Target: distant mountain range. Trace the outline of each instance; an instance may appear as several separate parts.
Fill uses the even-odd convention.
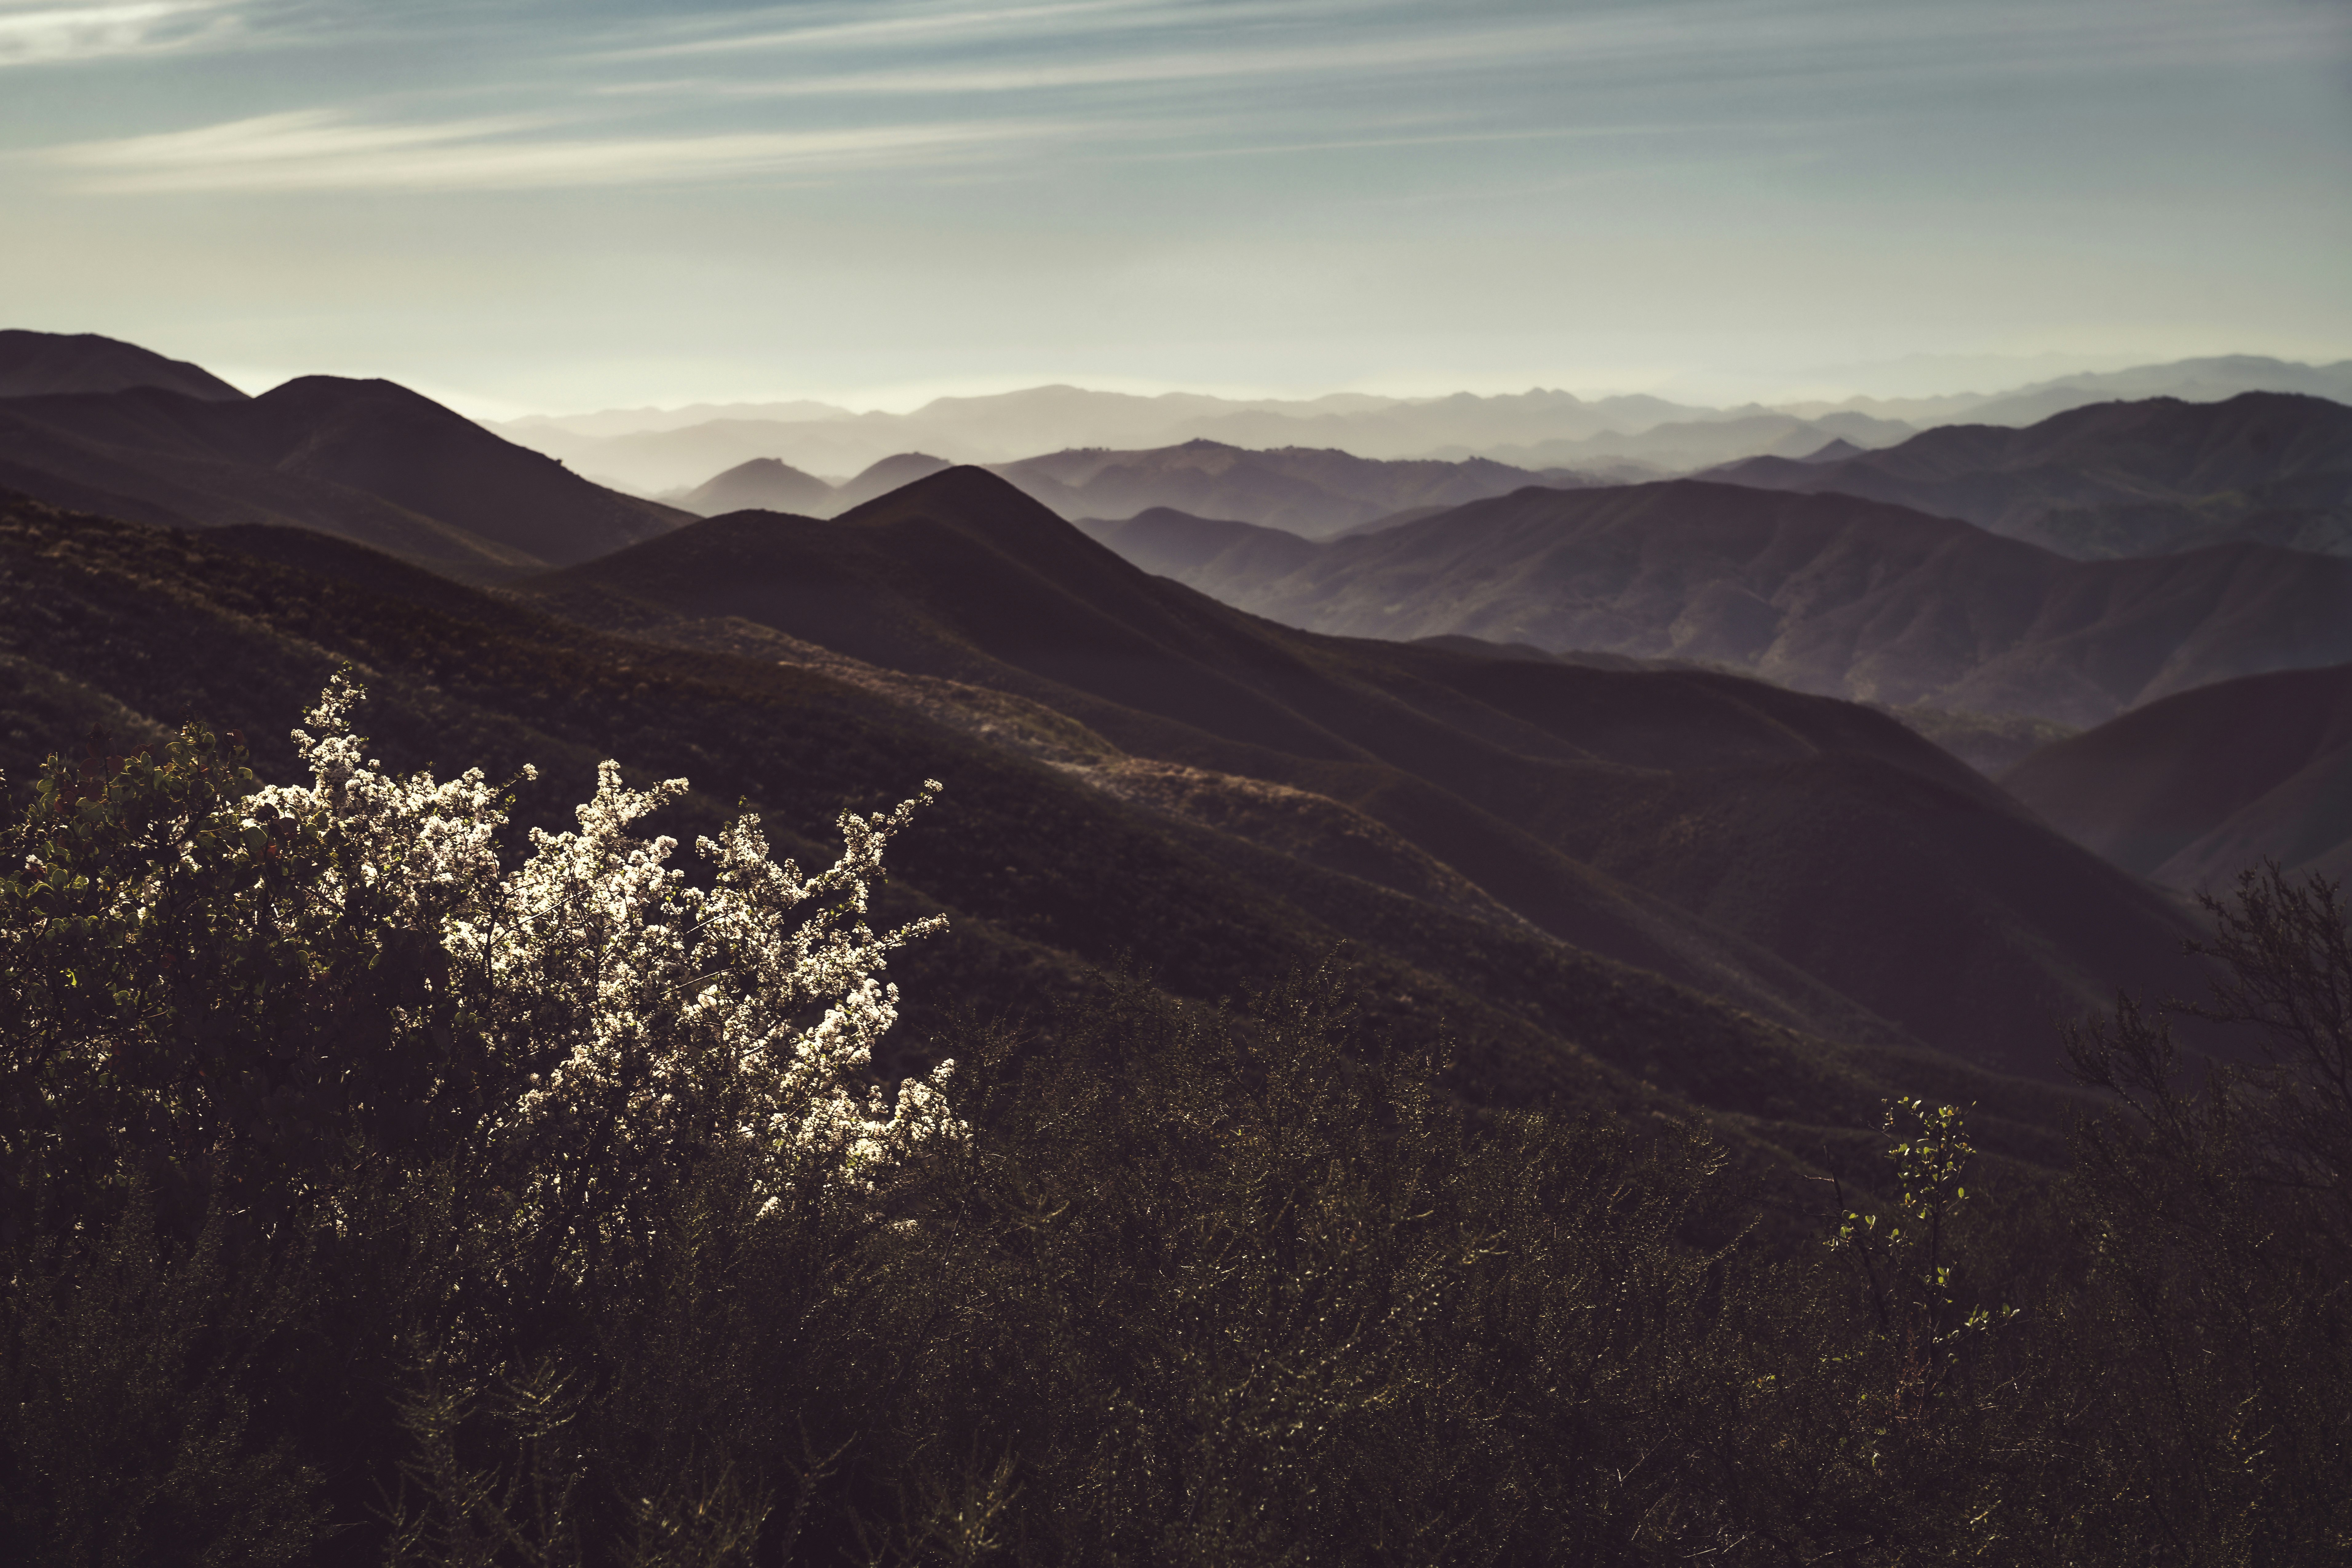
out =
[[[1609,482],[1618,475],[1557,469],[1533,471],[1482,459],[1391,461],[1360,458],[1337,450],[1288,448],[1262,452],[1197,439],[1179,447],[1140,451],[1072,449],[988,468],[1066,518],[1180,507],[1244,517],[1306,537],[1324,537],[1390,525],[1468,500],[1536,484],[1569,489]],[[750,508],[830,517],[951,465],[928,453],[903,453],[886,458],[837,487],[770,458],[738,465],[676,500],[681,508],[705,516]]]
[[[1719,468],[1707,476],[1750,487],[1860,495],[1955,518],[2078,558],[2109,558],[2188,550],[2239,539],[2352,555],[2352,407],[2308,395],[2247,392],[2217,403],[2196,404],[2167,398],[2082,406],[2021,429],[1969,424],[1929,430],[1883,450],[1819,455],[1805,463],[1762,456]]]
[[[1570,491],[1529,488],[1370,534],[1320,542],[1163,510],[1123,521],[1088,521],[1085,531],[1142,566],[1281,623],[1342,636],[1408,639],[1458,634],[1499,643],[1717,663],[1804,690],[1907,707],[2034,716],[2084,727],[2174,691],[2244,674],[2352,659],[2352,562],[2242,543],[2150,558],[2078,563],[1959,521],[1841,494],[1777,493],[1728,484],[1684,481]]]
[[[1599,477],[1560,469],[1536,472],[1479,458],[1443,461],[1374,460],[1331,449],[1286,448],[1255,451],[1198,439],[1180,447],[1141,452],[1067,451],[993,467],[993,471],[1062,517],[1121,516],[1169,506],[1216,516],[1242,517],[1307,538],[1326,537],[1387,519],[1412,509],[1444,508],[1534,485],[1573,489],[1602,482]]]
[[[909,414],[866,413],[804,404],[621,411],[562,417],[535,416],[495,427],[509,437],[564,458],[579,470],[651,496],[684,491],[754,458],[774,458],[822,477],[852,474],[894,453],[925,451],[956,462],[998,464],[1066,447],[1158,448],[1201,438],[1248,448],[1321,447],[1379,459],[1486,458],[1523,467],[1592,469],[1613,461],[1639,461],[1676,472],[1761,454],[1800,458],[1839,438],[1865,448],[1886,446],[1924,426],[1959,420],[2021,426],[2087,403],[2161,396],[2211,402],[2248,391],[2299,392],[2352,403],[2352,362],[2321,367],[2240,355],[2063,378],[2001,394],[1710,409],[1641,395],[1586,400],[1561,391],[1409,399],[1348,394],[1310,400],[1230,400],[1184,393],[1148,397],[1055,385],[984,397],[940,398]]]
[[[2340,684],[2273,673],[2352,661],[2352,560],[2285,545],[2343,549],[2352,411],[2311,395],[2261,394],[2075,408],[2026,429],[1946,426],[1871,451],[1885,431],[1815,409],[1812,428],[1852,427],[1801,457],[1743,460],[1709,480],[1619,485],[1592,471],[1525,469],[1483,458],[1373,460],[1328,447],[1262,450],[1202,438],[1166,447],[1065,449],[975,470],[928,451],[894,452],[838,484],[767,458],[719,473],[675,510],[604,489],[393,384],[307,376],[252,398],[197,368],[107,338],[5,333],[1,335],[0,489],[263,550],[289,569],[401,582],[404,602],[489,615],[466,588],[397,572],[354,543],[515,593],[598,630],[790,664],[1216,841],[1381,888],[1422,908],[1630,965],[1819,1037],[1957,1044],[1934,1019],[1957,999],[1904,991],[1800,937],[1828,892],[1727,892],[1716,879],[1748,854],[1738,832],[1799,833],[1761,781],[1727,806],[1689,772],[1744,768],[1750,721],[1803,735],[1822,757],[1859,752],[1994,809],[1982,780],[1876,715],[1856,731],[1716,670],[1870,703],[2005,780],[2052,824],[2132,871],[2186,887],[2225,874],[2254,852],[2329,868],[2343,858]],[[27,712],[150,712],[146,700],[21,663],[11,677]],[[2053,1006],[2116,965],[2084,957],[2014,983]],[[1366,420],[1423,406],[1344,397],[1251,418]],[[1663,856],[1688,827],[1652,818],[1660,800],[1686,802],[1714,859]],[[1616,717],[1670,693],[1698,705],[1658,731]],[[1146,577],[1086,542],[1089,535],[1141,567],[1302,631],[1289,631]],[[2013,1066],[2028,1026],[1978,1018]],[[1577,401],[1531,393],[1512,416],[1551,417]],[[2263,362],[2211,362],[2205,385],[2263,372]],[[1734,420],[1661,420],[1653,432],[1737,427]],[[2079,561],[1996,531],[2074,542]],[[1483,417],[1473,400],[1440,400],[1444,417]],[[1674,773],[1634,788],[1624,768]]]
[[[1699,468],[1754,454],[1802,461],[1816,460],[1824,450],[1859,451],[1899,442],[1916,432],[1914,425],[1842,410],[1805,418],[1781,412],[1733,413],[1699,419],[1682,419],[1654,426],[1632,435],[1610,431],[1580,438],[1555,438],[1534,443],[1486,446],[1477,455],[1526,467],[1589,467],[1614,462],[1640,462],[1659,470],[1659,476]],[[1468,445],[1454,444],[1433,449],[1428,456],[1454,458],[1474,455]]]
[[[2017,426],[2034,424],[2069,409],[2099,403],[2164,398],[2202,403],[2218,402],[2251,392],[2292,393],[2324,398],[2337,403],[2352,403],[2352,360],[2315,365],[2251,354],[2197,358],[2100,373],[2084,373],[2051,379],[1986,398],[1951,414],[1970,423]]]
[[[2252,676],[2177,694],[2038,752],[2002,776],[2004,786],[2063,832],[2126,869],[2177,887],[2226,891],[2239,871],[2268,857],[2295,874],[2352,875],[2352,664]]]

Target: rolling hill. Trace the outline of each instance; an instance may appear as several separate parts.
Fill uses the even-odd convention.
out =
[[[247,395],[194,364],[171,359],[130,343],[95,334],[59,334],[17,330],[0,330],[0,398],[63,394],[118,392],[136,387],[154,387],[205,401],[238,402]]]
[[[551,612],[609,630],[703,646],[758,649],[764,630],[901,677],[990,691],[1051,710],[1130,758],[1318,795],[1444,865],[1541,932],[1819,1030],[1855,1030],[1857,1014],[1892,1021],[1905,1035],[2011,1070],[2051,1072],[2049,1017],[2093,1004],[2124,975],[2171,974],[2181,917],[2171,905],[2038,825],[1979,776],[1885,715],[1701,670],[1631,672],[1531,662],[1474,650],[1305,637],[1144,574],[985,472],[962,468],[932,477],[831,521],[751,512],[717,519],[515,588]]]
[[[835,486],[772,458],[760,458],[742,463],[719,474],[675,500],[680,509],[705,516],[753,508],[821,515],[833,510]]]
[[[2002,784],[2059,829],[2126,869],[2179,888],[2225,890],[2240,870],[2267,857],[2295,872],[2315,871],[2339,879],[2352,871],[2352,664],[2253,676],[2181,692],[2036,752],[2002,776]]]
[[[2301,529],[2312,539],[2339,537],[2352,520],[2352,407],[2309,395],[2248,392],[2219,403],[2199,404],[2168,398],[2075,407],[2020,430],[1990,425],[1951,426],[1927,431],[1896,446],[1826,463],[1759,457],[1732,465],[1707,477],[1759,488],[1850,494],[1961,520],[2081,559],[2155,553],[2227,542],[2242,527],[2255,539],[2288,543]]]
[[[457,574],[481,580],[590,558],[665,531],[688,515],[603,489],[414,393],[387,382],[305,376],[253,399],[208,400],[159,388],[0,399],[0,485],[62,504],[170,526],[202,528],[244,523],[296,525],[339,535]]]
[[[2241,543],[2151,558],[2078,563],[1958,521],[1851,497],[1688,481],[1578,491],[1531,488],[1371,534],[1308,546],[1236,533],[1236,524],[1163,517],[1103,536],[1136,562],[1257,615],[1327,634],[1411,640],[1454,634],[1539,647],[1714,662],[1801,689],[1906,708],[2037,717],[2084,728],[2168,693],[2242,675],[2352,658],[2352,562]]]

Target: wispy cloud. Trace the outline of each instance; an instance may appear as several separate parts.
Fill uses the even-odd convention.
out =
[[[2321,7],[2253,15],[2208,0],[2099,0],[2062,7],[2039,0],[1979,0],[1967,7],[1823,0],[1672,0],[1638,5],[1600,5],[1538,17],[1435,12],[1374,0],[1292,0],[1286,5],[1175,5],[1161,0],[1080,0],[1076,3],[976,9],[923,7],[786,28],[761,28],[623,49],[598,58],[610,61],[697,56],[742,64],[742,76],[694,85],[742,94],[922,96],[1001,94],[1226,79],[1437,72],[1493,66],[1590,72],[1628,70],[1664,79],[1993,76],[2279,58],[2345,43],[2345,22]],[[851,47],[863,58],[776,76],[767,60]]]
[[[0,0],[0,68],[47,63],[180,47],[234,27],[236,19],[228,0]]]
[[[1438,37],[1411,37],[1330,42],[1289,47],[1227,47],[1181,52],[1148,51],[1075,61],[954,65],[814,76],[777,83],[751,84],[751,90],[814,94],[982,94],[1286,75],[1349,74],[1396,68],[1424,70],[1454,65],[1527,58],[1530,45],[1551,41],[1558,28],[1512,29]]]
[[[738,26],[713,35],[673,41],[644,43],[606,51],[597,58],[611,59],[647,59],[780,49],[949,43],[971,37],[1020,33],[1045,26],[1066,27],[1074,21],[1160,9],[1134,0],[1064,0],[1060,3],[979,8],[926,8],[878,16],[867,12],[848,20],[795,23],[785,26]]]
[[[310,110],[250,118],[183,132],[74,144],[48,150],[44,161],[80,174],[84,189],[109,192],[289,192],[345,190],[446,191],[624,185],[710,180],[779,174],[823,174],[835,170],[957,160],[982,147],[1049,133],[1055,128],[1024,123],[890,125],[851,129],[626,137],[568,137],[541,134],[548,122],[529,117],[501,117],[399,125],[356,124],[331,111]]]

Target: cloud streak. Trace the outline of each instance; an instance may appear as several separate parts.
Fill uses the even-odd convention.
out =
[[[1139,0],[1066,0],[1063,3],[966,10],[917,10],[896,16],[862,16],[860,19],[748,31],[730,31],[695,39],[624,47],[589,58],[614,60],[660,59],[708,55],[736,55],[748,51],[939,43],[963,37],[1017,34],[1045,26],[1065,26],[1074,19],[1137,13]]]
[[[33,4],[0,4],[0,68],[48,64],[184,47],[235,26],[235,15],[224,0],[38,0]]]
[[[2284,58],[2345,41],[2344,24],[2320,11],[2253,19],[2202,0],[2137,0],[2128,9],[2100,4],[2069,10],[1988,0],[1975,6],[1929,10],[1882,5],[1856,7],[1817,0],[1683,0],[1643,8],[1606,8],[1530,22],[1449,17],[1442,26],[1380,6],[1329,7],[1362,13],[1352,37],[1347,24],[1287,28],[1297,42],[1221,42],[1211,29],[1191,47],[1136,47],[1116,28],[1075,29],[1051,50],[917,60],[899,65],[697,85],[741,95],[916,96],[985,95],[1274,77],[1424,76],[1488,67],[1592,73],[1628,69],[1698,80],[1746,76],[2000,77]],[[969,14],[1005,21],[1049,11],[1115,11],[1129,27],[1146,21],[1173,29],[1193,15],[1162,6],[1076,6]],[[886,42],[921,43],[920,37],[892,38],[880,19],[851,26]],[[771,35],[742,40],[751,49],[829,28],[804,35]],[[725,54],[727,40],[706,40],[690,47],[698,53]]]
[[[784,174],[817,175],[853,169],[955,162],[982,148],[1050,133],[1055,128],[1022,122],[940,123],[829,130],[613,137],[549,136],[544,120],[518,116],[396,125],[354,123],[331,111],[310,110],[255,117],[178,132],[71,144],[46,152],[45,162],[79,175],[83,189],[106,193],[393,191],[467,191],[633,185]]]

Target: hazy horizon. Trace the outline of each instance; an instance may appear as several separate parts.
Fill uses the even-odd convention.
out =
[[[2031,355],[1916,355],[1856,365],[1823,367],[1775,380],[1761,374],[1754,378],[1659,375],[1628,382],[1571,384],[1567,381],[1402,384],[1394,378],[1368,385],[1202,384],[1108,375],[1034,379],[987,374],[832,392],[785,385],[725,396],[694,395],[562,406],[518,406],[419,379],[392,377],[465,414],[492,423],[614,412],[810,403],[854,414],[909,414],[943,399],[993,397],[1050,388],[1144,397],[1212,397],[1239,402],[1305,403],[1350,395],[1413,402],[1461,395],[1496,398],[1535,392],[1565,392],[1589,402],[1646,395],[1705,408],[1864,399],[1890,401],[1999,394],[2040,381],[2169,363],[2166,356],[2123,353],[2076,355],[2047,353]],[[255,395],[303,374],[383,374],[201,362],[207,370]],[[2317,365],[2352,358],[2347,354],[2265,356]]]
[[[925,0],[643,5],[608,0],[362,7],[347,0],[0,0],[0,197],[32,243],[0,253],[13,325],[128,338],[257,389],[299,373],[389,376],[480,416],[805,398],[868,409],[1042,384],[1252,395],[1633,391],[1706,404],[1993,391],[2067,373],[2237,352],[2320,363],[2352,355],[2352,16],[2315,0],[1990,0],[1964,9],[1914,0],[1487,0],[1439,12],[1381,0],[1054,0],[987,6]]]

